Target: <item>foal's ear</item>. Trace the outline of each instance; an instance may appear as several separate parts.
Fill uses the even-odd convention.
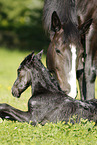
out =
[[[33,52],[29,55],[31,55],[31,59],[33,59],[34,55],[34,51],[31,51]]]
[[[82,35],[86,33],[89,29],[92,23],[93,19],[92,18],[86,21],[86,22],[79,26],[79,33]]]
[[[41,60],[43,52],[43,50],[41,50],[37,55],[36,53],[36,57],[40,60]]]
[[[55,10],[52,14],[51,23],[51,30],[55,32],[59,31],[61,28],[61,23],[59,18]]]

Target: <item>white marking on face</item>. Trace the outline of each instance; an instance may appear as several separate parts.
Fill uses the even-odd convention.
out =
[[[73,98],[77,97],[76,96],[76,46],[74,44],[70,44],[71,51],[72,55],[72,67],[70,72],[69,73],[69,78],[68,82],[70,85],[71,90],[70,91],[68,95],[72,97]]]

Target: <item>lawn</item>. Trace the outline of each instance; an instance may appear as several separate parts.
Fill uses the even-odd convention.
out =
[[[95,125],[95,123],[82,120],[83,121],[79,124],[71,125],[70,123],[67,125],[63,125],[65,124],[60,122],[56,124],[49,123],[44,126],[38,125],[34,127],[26,123],[23,123],[8,121],[0,119],[0,132],[1,130],[0,137],[0,144],[10,144],[15,145],[19,144],[24,145],[28,144],[35,145],[60,145],[64,144],[69,145],[83,144],[84,145],[88,144],[92,145],[93,143],[97,145],[97,128]],[[27,110],[27,102],[29,98],[31,95],[31,89],[30,87],[23,93],[19,99],[18,98],[14,98],[11,93],[11,88],[17,76],[17,71],[16,71],[20,63],[26,55],[27,55],[32,51],[19,51],[18,49],[14,50],[10,50],[6,48],[2,47],[1,49],[0,47],[0,103],[7,103],[13,106],[22,110]],[[45,66],[45,55],[43,55],[42,60]],[[97,97],[97,87],[96,88],[96,99]],[[96,86],[97,86],[97,82],[96,81]]]
[[[7,103],[19,109],[27,111],[27,102],[31,95],[31,87],[30,87],[22,94],[20,98],[16,98],[12,96],[11,92],[11,88],[17,76],[17,67],[18,69],[20,63],[28,54],[34,50],[36,54],[37,53],[42,49],[44,49],[44,53],[42,59],[43,62],[46,67],[45,58],[47,56],[45,56],[47,48],[48,48],[49,42],[44,33],[42,23],[42,16],[43,0],[29,0],[25,1],[19,0],[12,1],[14,0],[4,0],[0,0],[0,44],[7,46],[8,47],[0,47],[0,103]],[[0,119],[0,145],[90,145],[94,144],[97,145],[97,127],[94,122],[89,122],[86,120],[82,120],[81,123],[73,125],[69,123],[66,126],[64,123],[58,122],[57,124],[49,123],[44,126],[38,125],[34,127],[29,124],[26,123],[14,122]],[[95,89],[96,95],[96,99],[97,97],[97,79],[96,81]],[[13,46],[17,47],[15,50]],[[76,98],[79,99],[79,96]]]

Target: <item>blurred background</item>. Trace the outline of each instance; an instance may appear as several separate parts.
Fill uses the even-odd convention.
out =
[[[43,29],[43,24],[42,20],[43,8],[44,0],[0,0],[0,46],[4,46],[8,48],[9,49],[16,49],[14,48],[24,51],[28,51],[33,49],[37,51],[43,49],[44,49],[46,53],[47,46],[48,48],[49,41],[47,38]]]

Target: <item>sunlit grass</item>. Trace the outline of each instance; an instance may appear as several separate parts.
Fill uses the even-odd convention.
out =
[[[0,137],[0,145],[92,145],[97,143],[97,127],[94,122],[90,122],[82,120],[80,124],[75,124],[73,125],[69,123],[66,125],[65,126],[64,122],[59,122],[56,124],[52,123],[48,123],[43,126],[42,127],[39,123],[36,127],[30,125],[26,123],[22,123],[16,122],[16,123],[9,121],[4,121],[0,120],[0,132],[1,130]]]

